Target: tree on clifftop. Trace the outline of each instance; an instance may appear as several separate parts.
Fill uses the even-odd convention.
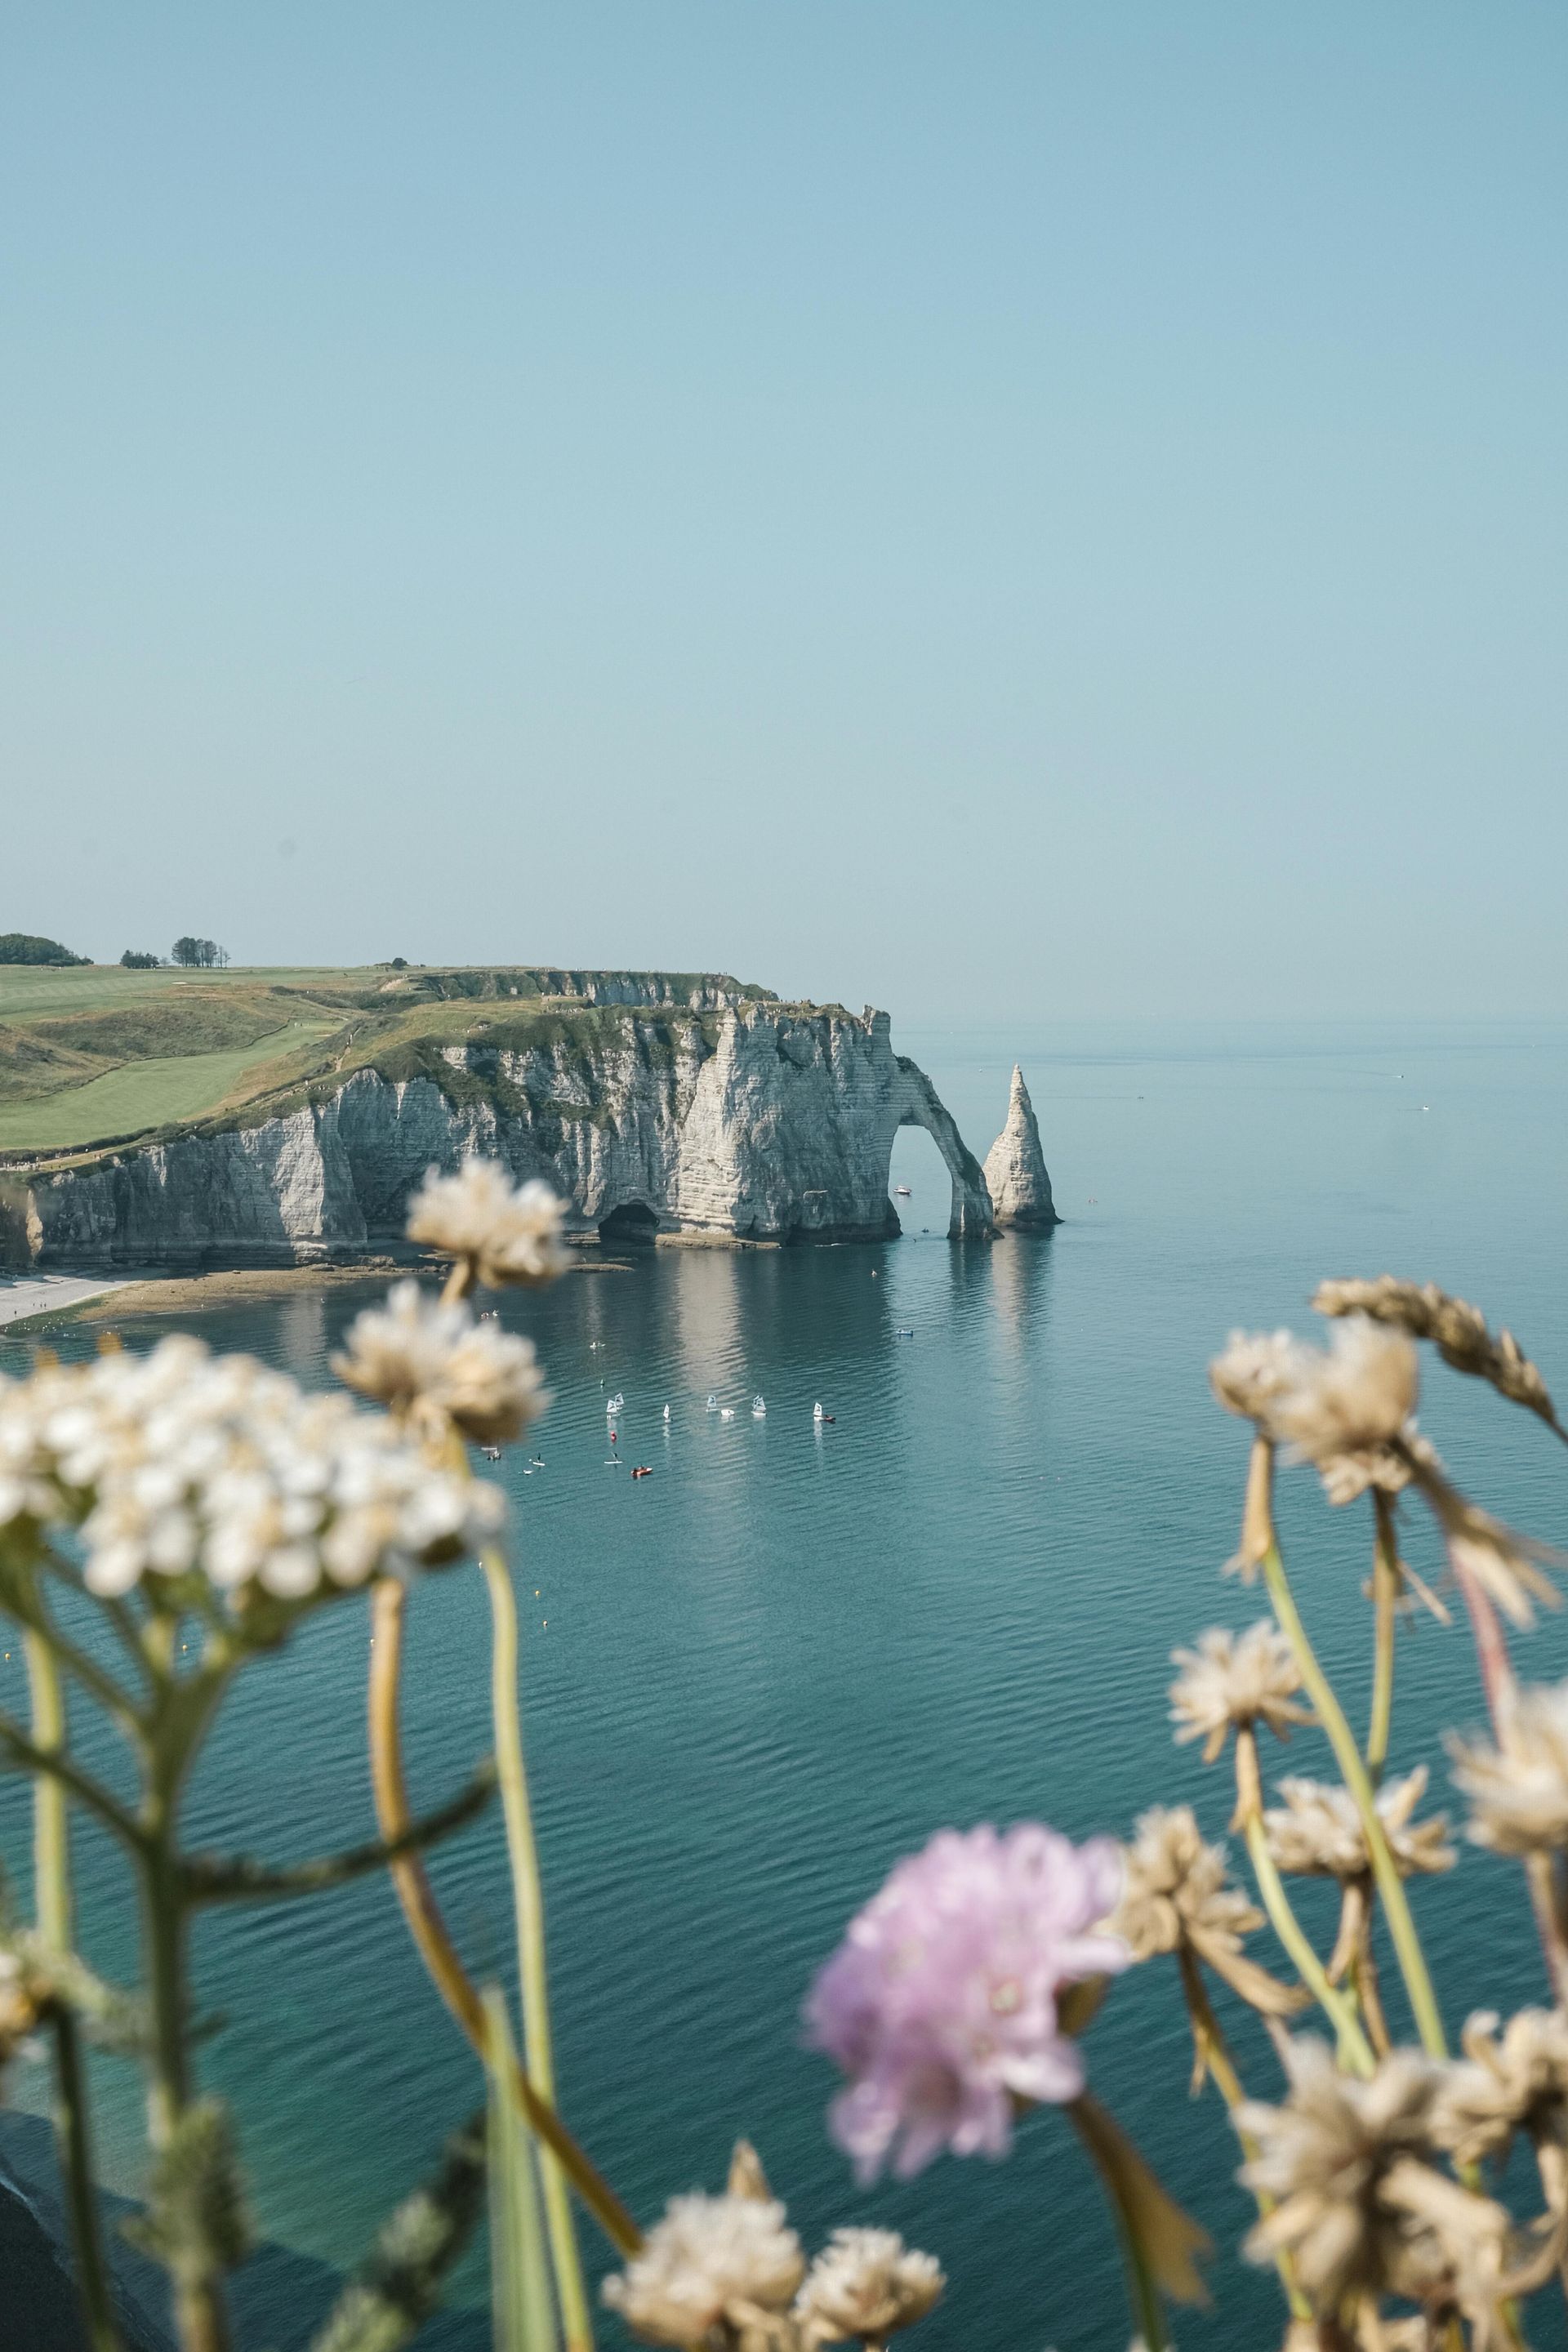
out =
[[[172,959],[175,965],[204,968],[226,966],[229,961],[228,951],[210,939],[200,939],[185,934],[174,942],[172,951]]]
[[[16,933],[0,934],[0,964],[17,965],[76,966],[88,964],[91,959],[75,954],[58,941],[47,938]]]

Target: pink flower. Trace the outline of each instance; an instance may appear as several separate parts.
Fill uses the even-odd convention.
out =
[[[1001,2157],[1010,2147],[1016,2101],[1063,2104],[1084,2089],[1085,2071],[1078,2046],[1058,2026],[1057,1998],[1062,1987],[1128,1966],[1126,1946],[1099,1928],[1119,1898],[1122,1864],[1115,1841],[1099,1837],[1079,1847],[1047,1827],[1023,1823],[1002,1835],[991,1827],[938,1833],[921,1853],[900,1863],[816,1977],[805,2011],[810,2042],[837,2059],[850,2080],[830,2111],[830,2127],[865,2182],[874,2179],[889,2156],[900,2178],[917,2173],[942,2150]]]

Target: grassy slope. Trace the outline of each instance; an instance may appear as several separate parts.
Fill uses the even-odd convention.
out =
[[[247,1045],[226,1051],[132,1059],[84,1084],[54,1092],[46,1097],[0,1107],[0,1150],[44,1150],[82,1146],[108,1138],[129,1136],[216,1111],[240,1088],[240,1082],[290,1051],[334,1032],[336,1024],[319,1021],[295,1023]]]
[[[206,972],[0,968],[0,1153],[91,1154],[94,1148],[170,1132],[183,1125],[242,1125],[292,1107],[367,1065],[399,1079],[426,1070],[457,1097],[486,1089],[483,1083],[442,1063],[440,1046],[474,1039],[512,1049],[602,1044],[624,1029],[626,1013],[534,994],[551,968],[417,970],[392,978],[382,969],[243,970]],[[644,1015],[642,1050],[658,1058],[674,1050],[674,1032],[699,1017],[673,1006],[668,1014]],[[679,975],[676,982],[682,996],[697,975]],[[592,1116],[587,1101],[563,1115]]]

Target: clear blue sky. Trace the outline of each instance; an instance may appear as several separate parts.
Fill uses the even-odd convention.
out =
[[[0,927],[48,930],[105,958],[195,929],[247,960],[536,960],[726,966],[785,990],[932,1013],[1245,1013],[1567,1012],[1564,623],[1568,16],[1559,0],[916,5],[913,0],[517,5],[341,0],[131,7],[29,0],[8,12],[0,91]]]

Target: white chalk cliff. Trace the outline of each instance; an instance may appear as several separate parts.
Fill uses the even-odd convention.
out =
[[[932,1135],[952,1178],[952,1235],[987,1236],[994,1227],[986,1180],[923,1072],[891,1048],[889,1016],[748,1000],[720,1008],[605,1006],[540,1027],[453,1044],[426,1043],[390,1067],[363,1066],[279,1108],[94,1156],[88,1163],[20,1172],[4,1185],[9,1244],[35,1263],[93,1266],[264,1265],[344,1257],[401,1240],[408,1196],[430,1166],[450,1169],[473,1151],[502,1160],[519,1178],[543,1177],[568,1199],[572,1230],[615,1239],[681,1234],[757,1241],[877,1238],[900,1230],[888,1192],[890,1147],[900,1125],[921,1125]]]
[[[984,1171],[997,1228],[1046,1229],[1058,1223],[1037,1119],[1020,1066],[1014,1065],[1006,1123],[988,1153]]]

